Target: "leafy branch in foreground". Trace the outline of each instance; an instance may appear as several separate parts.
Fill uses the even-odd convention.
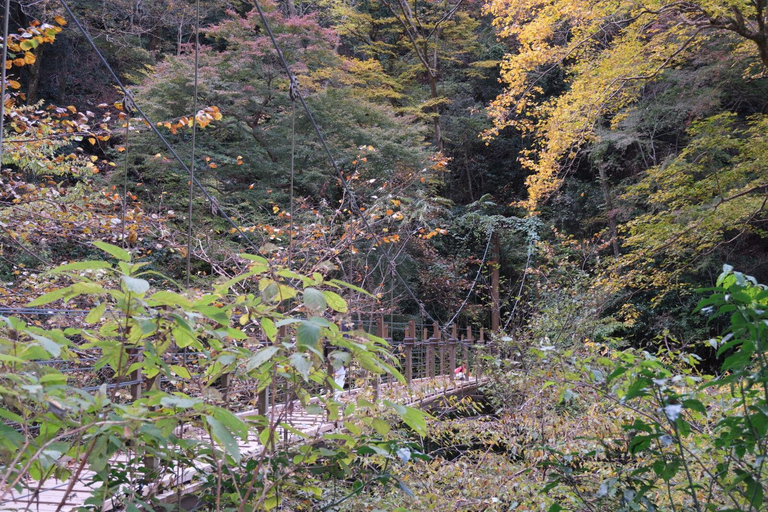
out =
[[[0,502],[23,489],[33,492],[53,477],[72,484],[88,470],[101,485],[85,504],[100,509],[105,501],[131,509],[148,508],[181,472],[193,468],[216,475],[211,494],[219,507],[270,509],[297,497],[323,502],[322,490],[317,484],[332,474],[354,475],[364,470],[375,473],[394,451],[386,437],[392,426],[387,418],[398,418],[419,433],[425,430],[425,415],[415,409],[391,403],[375,403],[362,398],[348,403],[334,399],[333,367],[354,365],[373,373],[389,373],[402,381],[384,340],[359,332],[343,332],[332,320],[334,314],[347,312],[347,304],[340,294],[342,283],[327,280],[319,273],[307,276],[272,266],[261,256],[241,255],[251,263],[246,272],[202,295],[154,289],[150,281],[158,276],[117,246],[96,242],[117,263],[86,261],[64,264],[51,272],[67,276],[73,284],[41,296],[29,305],[40,306],[86,299],[94,304],[80,329],[48,330],[5,316],[0,331],[0,458]],[[251,411],[244,415],[231,412],[234,401],[217,389],[223,376],[255,385],[256,392],[271,391],[271,404],[287,401],[337,423],[344,431],[311,437],[288,423],[284,412]],[[81,386],[77,376],[94,372],[110,377],[95,387]],[[292,446],[279,444],[282,431],[308,440]],[[259,291],[240,295],[230,291],[238,283]],[[259,439],[257,452],[244,452],[240,445]],[[242,467],[254,469],[247,481],[238,480]],[[130,397],[126,391],[140,383],[141,395]]]

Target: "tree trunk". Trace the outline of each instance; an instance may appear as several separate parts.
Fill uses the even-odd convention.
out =
[[[32,105],[37,102],[39,94],[38,95],[41,70],[41,65],[43,53],[43,46],[40,45],[32,51],[36,59],[33,65],[28,70],[30,77],[27,92],[27,97],[26,99],[27,105]]]
[[[297,15],[297,11],[293,0],[286,0],[287,12],[290,18],[291,17],[296,17]]]
[[[440,120],[440,113],[438,105],[434,105],[434,110],[435,116],[433,120],[434,130],[434,139],[437,151],[442,152],[444,147]],[[437,78],[433,72],[429,72],[430,86],[431,98],[435,101],[438,97],[437,88]]]
[[[604,164],[598,164],[599,177],[601,186],[607,211],[607,217],[613,251],[616,258],[620,257],[620,252],[618,242],[618,233],[617,224],[613,202],[611,197],[607,175]]]

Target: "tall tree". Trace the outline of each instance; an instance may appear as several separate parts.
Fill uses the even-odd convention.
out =
[[[507,89],[492,103],[491,114],[495,127],[486,133],[490,138],[509,125],[533,133],[538,146],[523,156],[523,163],[530,171],[527,207],[534,209],[561,185],[563,174],[578,160],[579,148],[597,139],[597,129],[601,122],[615,123],[621,120],[623,110],[635,103],[645,84],[660,79],[664,70],[695,58],[706,41],[721,37],[729,44],[731,55],[755,62],[754,72],[761,72],[768,63],[766,51],[765,6],[763,0],[731,2],[718,1],[678,2],[663,0],[648,2],[589,2],[562,0],[510,2],[506,0],[492,0],[486,10],[492,14],[500,36],[508,41],[513,49],[504,60],[502,76]],[[553,98],[543,96],[543,82],[554,72],[564,73],[566,86],[563,93]]]

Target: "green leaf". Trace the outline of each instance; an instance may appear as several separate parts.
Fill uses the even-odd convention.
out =
[[[415,494],[413,492],[403,481],[398,478],[396,481],[399,489],[405,493],[405,494],[411,498],[415,498]]]
[[[297,329],[297,341],[298,345],[303,345],[316,347],[318,343],[320,334],[320,327],[312,321],[302,320]]]
[[[185,396],[173,395],[169,395],[161,398],[160,400],[160,404],[165,407],[173,407],[181,409],[185,409],[190,408],[201,402],[201,400],[197,398]]]
[[[102,241],[96,241],[92,244],[105,252],[106,252],[114,257],[118,260],[128,262],[131,258],[130,253],[123,249],[114,245],[106,243]]]
[[[334,292],[326,290],[322,292],[329,307],[337,312],[344,313],[348,311],[347,303],[341,296]]]
[[[374,418],[372,422],[373,428],[381,435],[385,435],[389,432],[391,428],[388,422],[382,419],[378,418]]]
[[[152,305],[160,306],[159,305],[182,307],[180,308],[187,309],[192,308],[192,302],[185,297],[177,293],[168,291],[157,291],[148,298]]]
[[[341,286],[342,286],[366,295],[370,297],[375,297],[371,293],[365,290],[364,289],[343,281],[335,279],[328,282]]]
[[[43,295],[39,297],[31,302],[26,305],[31,307],[48,304],[62,298],[67,295],[71,291],[70,287],[66,287],[60,289],[54,290]]]
[[[109,263],[102,261],[80,261],[62,265],[52,270],[51,269],[51,273],[58,273],[67,271],[78,270],[91,270],[108,269],[112,267]]]
[[[424,436],[427,434],[426,423],[427,414],[421,410],[405,406],[406,412],[401,416],[404,422],[420,435]]]
[[[267,266],[269,265],[269,261],[265,258],[261,256],[248,254],[244,253],[242,253],[238,255],[244,259],[250,260],[264,265]]]
[[[218,420],[212,416],[206,414],[205,416],[206,421],[210,427],[213,438],[221,444],[227,454],[230,455],[235,462],[239,462],[241,458],[240,450],[238,443],[230,431]]]
[[[313,313],[316,314],[322,313],[327,307],[327,303],[323,292],[314,288],[305,288],[303,294],[303,299],[305,307]]]
[[[171,370],[178,376],[184,379],[191,379],[192,377],[189,371],[185,368],[181,366],[175,365],[170,365]]]
[[[279,347],[275,346],[270,346],[260,350],[253,356],[249,359],[246,368],[246,372],[250,371],[261,366],[272,358],[276,354],[279,352]]]
[[[202,314],[208,318],[217,322],[222,325],[229,325],[230,320],[225,310],[214,306],[198,306],[197,311]]]
[[[633,437],[629,444],[628,449],[629,453],[636,454],[650,447],[652,440],[660,436],[658,434],[644,435],[640,435],[638,434]]]
[[[41,347],[54,357],[58,357],[61,352],[61,348],[59,344],[48,338],[44,336],[39,335],[29,332],[28,334],[39,343]]]
[[[85,320],[86,323],[93,324],[100,321],[104,314],[105,313],[107,304],[103,301],[102,303],[93,308],[86,317]]]
[[[623,398],[625,400],[629,400],[636,397],[645,395],[649,394],[649,389],[652,388],[650,379],[643,377],[638,378],[638,379],[631,383],[627,390],[627,391]]]
[[[277,329],[273,321],[269,318],[262,318],[259,322],[264,333],[270,341],[274,342],[276,338],[277,333]]]
[[[312,366],[312,362],[306,354],[300,353],[294,353],[290,356],[289,361],[294,368],[300,373],[305,381],[308,381],[308,377]]]
[[[229,411],[220,407],[213,408],[213,416],[218,420],[230,431],[234,433],[243,440],[247,440],[248,436],[248,427],[246,423]]]
[[[140,295],[146,293],[149,289],[149,284],[146,280],[142,279],[134,278],[129,276],[123,275],[121,278],[127,291],[133,293]]]

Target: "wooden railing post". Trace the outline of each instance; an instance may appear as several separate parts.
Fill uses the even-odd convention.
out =
[[[269,400],[269,392],[268,387],[258,393],[257,402],[257,409],[259,415],[266,416],[268,410]]]
[[[141,369],[137,369],[130,373],[129,378],[133,383],[129,385],[129,390],[133,401],[139,400],[143,393],[143,382]],[[151,455],[147,455],[146,452],[143,458],[143,464],[145,468],[153,471],[158,469],[159,465],[157,459]],[[132,348],[128,350],[129,358],[129,365],[136,361],[138,361],[141,356],[139,348]],[[153,411],[156,407],[149,408]],[[156,381],[160,379],[152,379]]]
[[[386,338],[386,327],[383,316],[379,316],[377,319],[377,335],[381,338]],[[380,376],[378,374],[374,374],[373,378],[374,394],[374,400],[379,400],[380,396],[381,380]]]
[[[407,384],[410,388],[412,382],[413,372],[413,349],[415,341],[415,321],[411,320],[407,326],[404,341],[404,352],[405,360],[404,364],[405,378]]]
[[[482,375],[482,370],[483,364],[482,357],[482,353],[484,349],[485,342],[484,337],[484,329],[481,327],[480,329],[479,338],[476,345],[475,352],[475,363],[476,368],[475,370],[476,378],[478,382]]]
[[[466,339],[462,341],[462,363],[465,368],[465,376],[469,371],[469,345],[471,345],[473,340],[472,335],[472,330],[471,326],[467,326]]]
[[[434,336],[437,340],[439,353],[439,376],[446,375],[445,346],[445,341],[442,336],[439,329],[438,324],[435,322],[433,326],[434,332]]]
[[[451,379],[453,379],[455,375],[456,363],[456,347],[458,342],[457,325],[453,323],[451,336],[449,340],[448,349],[448,374]]]
[[[268,410],[269,402],[269,386],[258,393],[257,398],[257,411],[259,415],[266,416]],[[271,343],[265,333],[259,341],[259,346],[265,346]],[[278,342],[277,338],[275,343]]]
[[[143,392],[142,383],[143,385],[141,369],[136,369],[129,375],[129,379],[133,382],[129,387],[132,400],[135,401],[141,398]],[[140,357],[138,348],[133,348],[129,350],[129,361],[132,362]]]
[[[434,361],[435,353],[434,348],[437,341],[438,343],[439,329],[436,323],[434,325],[434,335],[426,340],[426,378],[435,378],[435,359]]]
[[[231,373],[227,372],[219,376],[219,381],[218,388],[222,395],[224,403],[227,404],[229,396],[231,383]]]

